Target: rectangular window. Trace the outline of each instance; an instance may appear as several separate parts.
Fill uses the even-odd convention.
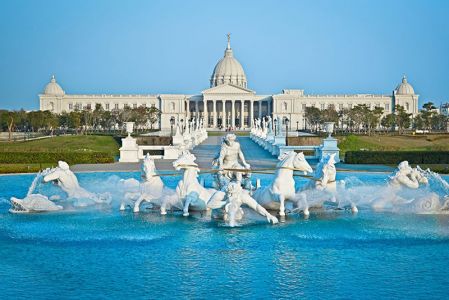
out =
[[[126,109],[130,107],[129,106],[128,104],[124,104],[124,108]]]
[[[385,111],[389,112],[388,111],[390,110],[389,105],[390,104],[385,104]]]
[[[155,104],[151,104],[151,107],[154,108],[155,108]]]
[[[119,104],[117,103],[114,104],[114,109],[119,109]]]
[[[344,107],[343,104],[339,104],[339,110],[343,110]]]
[[[325,104],[321,104],[320,106],[321,110],[324,110],[325,108]]]
[[[146,108],[146,104],[144,103],[140,105],[144,108]]]
[[[137,109],[137,104],[135,102],[133,105],[134,110],[136,107]]]
[[[306,104],[302,104],[302,110],[306,110]]]
[[[110,104],[108,103],[105,104],[105,109],[108,110],[110,109]]]
[[[69,109],[72,110],[73,108],[73,104],[71,103],[69,103]]]
[[[86,105],[86,109],[89,110],[91,109],[91,103],[89,103]]]
[[[407,111],[410,109],[410,106],[408,102],[407,102],[405,107]]]
[[[348,108],[351,109],[352,109],[353,104],[352,106],[352,104],[348,104]]]

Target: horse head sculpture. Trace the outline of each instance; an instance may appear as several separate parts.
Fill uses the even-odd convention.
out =
[[[277,168],[280,169],[290,169],[293,171],[301,171],[305,173],[303,174],[311,173],[314,171],[305,158],[303,152],[296,153],[295,151],[288,151],[283,153],[278,157],[279,163],[278,161]]]
[[[144,181],[150,181],[156,174],[156,167],[154,161],[148,153],[147,153],[144,158],[141,168],[142,173],[142,177],[146,180]]]

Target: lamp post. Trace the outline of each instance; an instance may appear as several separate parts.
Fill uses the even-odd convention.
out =
[[[296,131],[299,131],[299,121],[296,121],[297,128]]]
[[[289,119],[287,118],[285,118],[286,132],[286,138],[285,143],[287,147],[288,145],[288,137],[289,123]]]
[[[173,127],[175,123],[175,118],[173,116],[170,118],[171,132],[171,136],[173,136]]]

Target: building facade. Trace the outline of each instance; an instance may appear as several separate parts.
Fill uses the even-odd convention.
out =
[[[292,128],[302,129],[307,127],[304,115],[306,108],[312,106],[323,109],[333,106],[337,111],[350,108],[360,104],[365,104],[371,108],[382,107],[385,115],[393,112],[395,105],[402,105],[406,111],[414,115],[418,114],[418,96],[404,75],[401,83],[388,95],[361,94],[343,95],[307,95],[300,89],[284,89],[280,94],[266,95],[259,95],[248,87],[247,79],[243,67],[234,56],[229,37],[223,58],[219,60],[214,69],[210,81],[210,87],[195,95],[173,94],[123,95],[88,95],[66,94],[53,76],[45,88],[43,93],[39,95],[40,109],[59,113],[85,109],[94,109],[98,103],[106,110],[122,109],[128,107],[135,108],[140,106],[157,107],[162,113],[158,128],[165,129],[170,128],[170,120],[173,116],[178,122],[194,117],[202,117],[207,127],[212,129],[232,127],[236,128],[247,129],[251,126],[251,120],[269,115],[273,117],[289,118]]]

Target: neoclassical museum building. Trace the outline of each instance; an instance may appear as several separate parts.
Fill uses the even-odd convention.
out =
[[[162,112],[159,126],[163,129],[170,129],[170,120],[173,116],[177,121],[186,120],[193,117],[202,117],[208,128],[222,128],[231,127],[245,129],[251,127],[251,119],[269,115],[283,119],[288,118],[293,129],[303,129],[306,125],[304,114],[306,107],[314,106],[322,110],[332,105],[337,111],[346,108],[350,108],[359,104],[365,104],[372,108],[377,107],[383,107],[385,114],[391,113],[397,103],[414,115],[418,113],[418,101],[419,95],[415,94],[413,87],[408,83],[405,75],[401,83],[389,94],[385,95],[363,94],[323,95],[308,95],[301,89],[284,89],[280,94],[266,95],[259,95],[248,87],[247,77],[241,64],[234,56],[228,35],[228,42],[223,56],[214,67],[210,81],[210,87],[196,95],[174,94],[147,94],[143,95],[135,94],[97,94],[93,95],[75,94],[67,94],[56,81],[54,76],[39,96],[40,110],[48,110],[58,113],[86,109],[94,109],[97,104],[101,104],[105,110],[122,109],[126,107],[155,106]]]

